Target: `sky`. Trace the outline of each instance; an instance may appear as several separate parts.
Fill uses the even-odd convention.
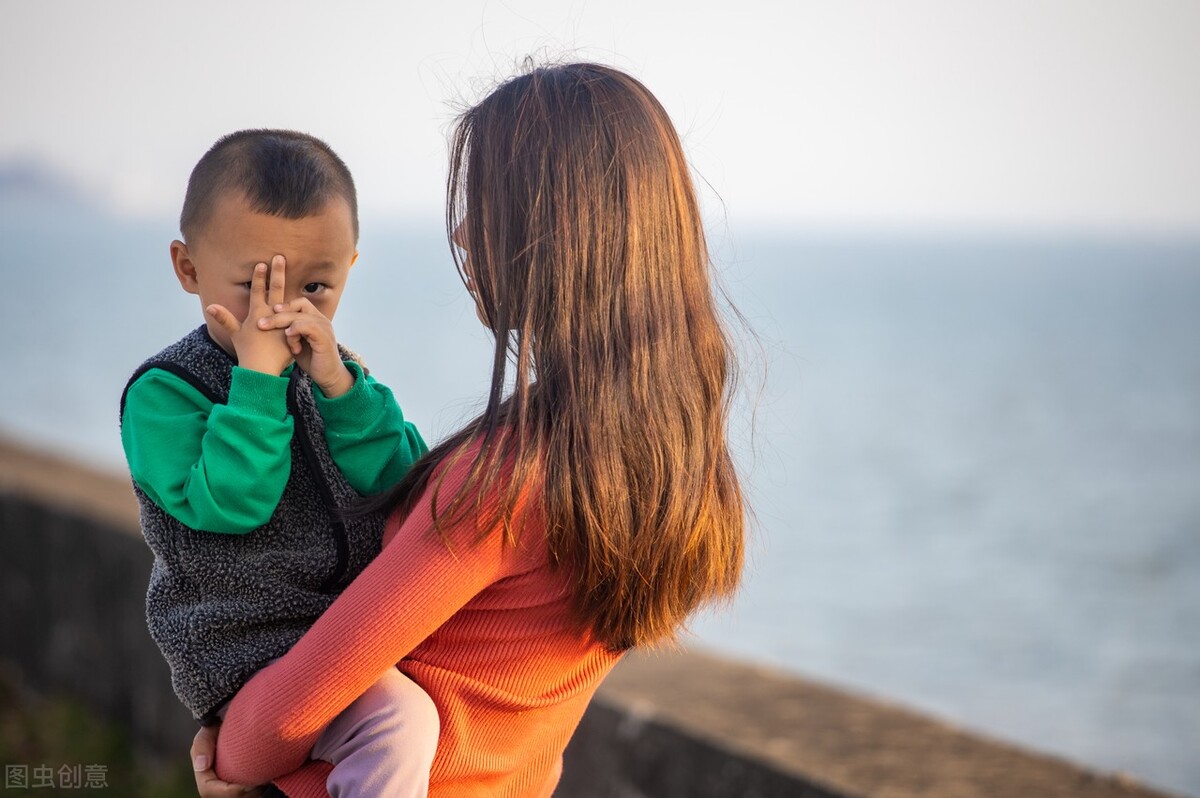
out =
[[[100,4],[57,0],[0,0],[0,171],[33,164],[57,174],[117,214],[164,219],[176,215],[191,166],[216,138],[235,129],[264,126],[303,129],[329,141],[355,172],[364,217],[438,218],[443,197],[447,133],[457,110],[518,69],[525,57],[599,60],[627,70],[644,81],[671,112],[698,176],[706,214],[734,227],[1054,231],[1200,235],[1200,4],[1191,0],[886,0],[690,2],[655,0],[459,0],[446,4],[380,2],[108,0]]]

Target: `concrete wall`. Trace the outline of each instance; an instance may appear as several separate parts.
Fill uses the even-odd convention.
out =
[[[0,660],[16,665],[26,683],[37,689],[74,695],[131,730],[149,753],[185,755],[196,727],[169,687],[169,670],[148,634],[144,620],[144,595],[151,558],[142,540],[115,528],[105,520],[91,518],[20,496],[0,495],[0,545],[4,554],[0,569],[0,606],[4,607],[3,631],[0,635]]]
[[[733,796],[817,798],[981,798],[1083,796],[1162,796],[1134,783],[958,731],[926,717],[776,672],[691,651],[629,655],[603,685],[569,747],[558,798],[713,798]],[[97,472],[0,440],[0,660],[40,690],[72,693],[129,728],[148,752],[175,759],[187,750],[195,726],[171,693],[166,666],[145,630],[143,598],[151,558],[137,530],[136,510],[126,478]]]

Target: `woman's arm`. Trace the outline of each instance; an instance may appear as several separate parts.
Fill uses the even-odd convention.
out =
[[[492,530],[480,541],[473,516],[445,531],[445,540],[434,531],[428,492],[406,518],[389,544],[285,656],[258,672],[231,701],[218,738],[217,772],[223,780],[256,785],[290,772],[304,764],[320,731],[382,675],[490,584],[503,576],[513,550],[504,546],[499,530]],[[463,456],[442,483],[443,506],[463,482],[471,463],[471,456]]]
[[[201,798],[260,798],[265,788],[252,788],[223,781],[217,776],[212,765],[216,748],[217,736],[217,726],[203,726],[195,735],[190,752],[193,760],[194,774],[197,790]]]

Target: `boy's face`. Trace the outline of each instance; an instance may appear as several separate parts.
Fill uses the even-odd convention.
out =
[[[298,219],[288,219],[255,212],[241,192],[228,192],[217,199],[211,218],[194,240],[186,244],[178,240],[171,243],[171,253],[176,275],[185,291],[199,296],[202,310],[212,304],[224,305],[238,320],[244,320],[249,312],[250,279],[256,263],[270,263],[275,254],[286,258],[286,302],[304,296],[328,319],[334,318],[351,266],[357,258],[350,207],[343,198],[332,199],[315,214]],[[216,325],[208,325],[209,336],[233,356],[234,348],[228,333]]]

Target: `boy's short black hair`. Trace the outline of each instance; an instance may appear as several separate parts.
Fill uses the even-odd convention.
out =
[[[189,179],[180,220],[180,228],[185,240],[198,234],[208,222],[218,197],[230,190],[242,191],[256,212],[298,220],[316,213],[335,196],[345,199],[350,207],[355,243],[359,234],[356,191],[351,173],[344,163],[326,143],[308,134],[285,129],[248,129],[229,134],[218,140],[196,164]]]

